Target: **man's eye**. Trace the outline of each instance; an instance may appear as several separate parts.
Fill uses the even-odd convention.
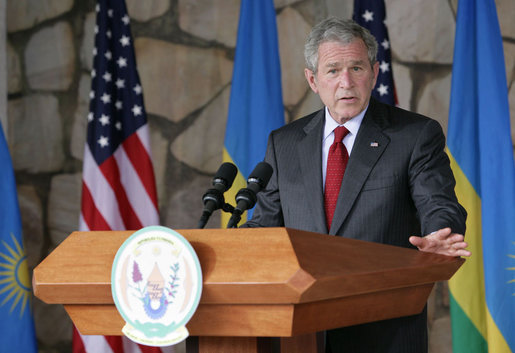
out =
[[[356,66],[351,69],[354,71],[360,71],[361,69],[361,67],[357,66]]]

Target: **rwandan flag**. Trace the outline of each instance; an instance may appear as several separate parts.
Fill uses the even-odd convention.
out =
[[[494,0],[460,0],[458,6],[448,136],[448,150],[457,184],[456,191],[459,200],[468,212],[466,239],[473,254],[450,281],[453,340],[453,353],[489,352],[494,353],[515,352],[515,170],[511,137],[507,85],[502,42]]]
[[[0,128],[0,254],[0,351],[5,352],[22,352],[26,353],[37,352],[37,346],[31,308],[31,302],[32,292],[26,257],[23,246],[21,227],[21,220],[18,205],[15,180],[9,152],[2,128]]]
[[[226,202],[234,203],[237,191],[246,186],[246,180],[256,165],[264,159],[268,135],[274,129],[278,128],[284,124],[284,115],[281,85],[281,74],[277,39],[276,16],[273,0],[241,0],[241,6],[231,92],[223,153],[223,161],[233,163],[238,167],[239,171],[233,186],[226,195]],[[231,214],[222,214],[222,226],[226,226]],[[244,213],[241,223],[245,222],[246,218]]]

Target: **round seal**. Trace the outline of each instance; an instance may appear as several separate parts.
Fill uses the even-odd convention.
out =
[[[202,275],[199,260],[193,248],[185,238],[174,230],[160,226],[149,226],[141,229],[130,236],[118,250],[113,263],[111,275],[111,283],[112,295],[116,306],[122,317],[127,323],[121,331],[132,340],[138,343],[151,346],[166,346],[176,344],[188,337],[188,330],[184,327],[193,315],[199,303],[202,289]]]

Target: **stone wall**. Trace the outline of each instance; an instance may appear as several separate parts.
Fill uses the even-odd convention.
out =
[[[89,97],[95,15],[93,0],[7,0],[8,138],[16,175],[26,249],[30,268],[34,267],[71,232],[77,229],[80,203],[82,157]],[[220,162],[231,82],[240,0],[126,0],[130,16],[140,74],[151,131],[153,158],[157,181],[162,224],[176,229],[195,227],[201,208],[201,198]],[[400,106],[436,118],[446,129],[447,123],[457,0],[386,0],[393,59],[393,67]],[[312,25],[329,14],[346,18],[351,16],[353,0],[275,0],[278,27],[286,121],[291,121],[322,106],[318,98],[310,92],[303,76],[303,42]],[[44,304],[35,298],[33,305],[40,352],[70,352],[71,323],[61,306]],[[447,284],[439,283],[429,301],[431,352],[451,352]],[[515,21],[515,2],[511,0],[496,0],[504,42],[512,122],[512,137],[515,137]],[[217,217],[213,217],[207,227],[218,227]],[[197,147],[192,149],[193,138]]]

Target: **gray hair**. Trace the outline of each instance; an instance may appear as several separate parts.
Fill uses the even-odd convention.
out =
[[[369,31],[352,20],[342,20],[334,17],[330,17],[314,26],[308,37],[305,45],[304,52],[306,67],[316,74],[318,67],[318,50],[320,45],[326,42],[339,42],[343,44],[349,44],[356,38],[363,40],[368,52],[368,58],[371,66],[375,65],[378,46],[376,39]]]

